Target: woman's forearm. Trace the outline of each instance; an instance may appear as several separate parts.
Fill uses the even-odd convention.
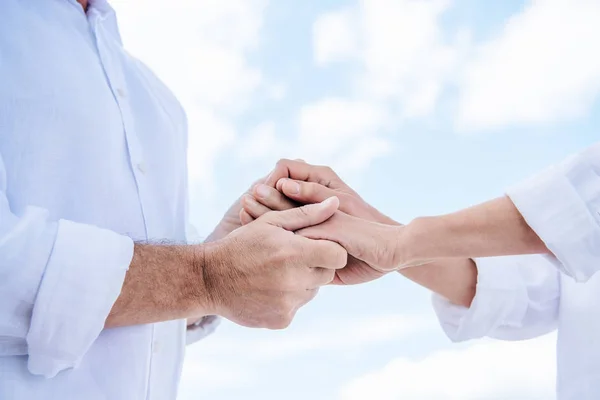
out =
[[[466,307],[470,306],[475,295],[478,273],[477,268],[473,260],[468,258],[450,258],[435,261],[419,267],[400,269],[398,272],[405,277],[418,284],[442,296],[452,303],[458,305]]]
[[[515,255],[549,253],[548,249],[539,237],[528,225],[510,199],[506,196],[463,210],[442,216],[417,218],[406,227],[400,238],[398,249],[403,266],[410,265],[447,258],[470,258]]]

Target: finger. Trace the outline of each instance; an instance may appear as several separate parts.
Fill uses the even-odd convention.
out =
[[[275,185],[281,178],[289,178],[302,181],[306,181],[318,183],[324,186],[329,187],[333,185],[340,180],[336,173],[331,168],[324,166],[317,166],[306,163],[302,161],[282,159],[277,164],[275,168],[265,182],[268,186],[275,187]]]
[[[281,192],[287,197],[303,204],[308,204],[317,203],[335,195],[339,194],[334,190],[314,182],[307,182],[289,179],[290,178],[284,178],[279,180],[276,184],[277,191]]]
[[[293,200],[299,204],[310,204],[320,202],[332,196],[337,196],[340,201],[340,205],[339,210],[347,214],[357,217],[369,220],[373,220],[373,214],[370,213],[370,206],[366,203],[356,194],[345,193],[335,189],[329,188],[317,183],[294,180],[287,178],[283,178],[278,181],[276,185],[277,190],[282,192],[285,196]]]
[[[321,224],[304,228],[296,231],[295,233],[309,239],[333,241],[345,247],[351,247],[352,243],[360,241],[364,236],[368,236],[371,232],[368,229],[368,222],[341,212],[337,212],[329,219]]]
[[[333,215],[339,207],[339,199],[336,197],[332,197],[322,202],[282,211],[273,211],[266,214],[263,217],[266,222],[290,231],[295,231],[307,227],[323,223]]]
[[[301,262],[306,265],[333,270],[342,269],[347,265],[348,255],[347,251],[339,244],[332,241],[324,240],[315,240],[301,237],[302,241],[302,253],[304,257]]]
[[[311,268],[311,288],[319,288],[319,287],[331,284],[334,280],[336,276],[336,269],[329,269],[317,267],[315,268]]]
[[[344,269],[336,271],[336,277],[331,284],[334,285],[354,285],[369,282],[378,279],[387,274],[387,272],[378,270],[373,268],[368,264],[349,256],[348,265]]]
[[[272,210],[281,211],[293,208],[298,207],[298,204],[292,201],[286,197],[280,192],[276,189],[272,187],[263,184],[259,184],[254,187],[252,193],[256,201],[263,205]],[[324,197],[321,201],[326,199]]]
[[[322,224],[305,228],[296,232],[297,235],[316,240],[324,240],[336,242],[346,249],[348,254],[371,265],[387,269],[394,268],[395,252],[397,248],[396,227],[377,223],[350,216],[339,211],[331,218]]]
[[[271,187],[275,187],[276,182],[281,179],[285,177],[289,177],[289,173],[288,169],[287,164],[280,160],[276,165],[272,172],[266,177],[264,184]]]
[[[256,201],[252,195],[245,195],[242,199],[242,208],[254,219],[258,218],[272,210],[263,205]]]
[[[254,221],[254,219],[245,209],[241,209],[239,215],[240,221],[242,225],[246,225]]]

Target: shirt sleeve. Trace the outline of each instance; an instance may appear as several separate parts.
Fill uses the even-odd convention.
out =
[[[433,294],[433,306],[443,329],[451,340],[456,342],[485,337],[507,340],[521,340],[536,337],[552,331],[556,328],[560,293],[560,274],[548,256],[538,255],[501,257],[477,259],[478,280],[474,300],[469,308],[455,305],[438,295]]]
[[[600,269],[600,142],[579,153],[508,190],[507,193],[530,227],[535,231],[555,257],[552,261],[555,266],[564,273],[579,282],[585,282]]]
[[[131,239],[101,228],[66,220],[50,220],[48,210],[32,206],[23,208],[18,212],[14,212],[6,195],[5,171],[0,157],[0,356],[28,355],[28,368],[31,373],[49,378],[68,368],[76,367],[102,330],[106,319],[121,290],[125,275],[133,255],[133,243]]]

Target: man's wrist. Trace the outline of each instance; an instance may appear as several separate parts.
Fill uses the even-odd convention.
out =
[[[219,309],[223,301],[222,295],[224,279],[222,272],[228,269],[227,263],[230,252],[227,245],[227,240],[221,239],[199,245],[196,250],[197,254],[195,258],[197,261],[193,268],[198,279],[201,283],[197,297],[207,312],[205,315],[218,315]]]

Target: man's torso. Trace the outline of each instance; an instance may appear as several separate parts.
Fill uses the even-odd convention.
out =
[[[68,219],[109,229],[137,240],[158,240],[185,241],[187,181],[186,166],[186,118],[178,102],[150,71],[123,50],[112,11],[101,1],[92,2],[87,18],[75,0],[3,0],[0,9],[3,21],[0,28],[0,152],[6,173],[4,190],[14,214],[20,214],[29,204],[47,209],[52,219]],[[52,379],[46,380],[29,374],[26,367],[27,356],[0,357],[0,399],[18,399],[165,399],[174,397],[182,361],[185,341],[185,324],[182,320],[167,323],[115,329],[104,331],[75,369],[64,372]]]

